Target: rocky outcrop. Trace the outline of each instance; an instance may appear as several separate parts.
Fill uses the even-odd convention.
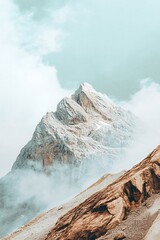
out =
[[[99,238],[97,239],[102,240],[112,240],[116,239],[120,240],[124,239],[129,240],[141,240],[145,238],[146,234],[151,237],[147,240],[155,240],[157,239],[153,237],[156,236],[158,228],[156,230],[154,227],[154,223],[156,222],[156,218],[157,218],[159,204],[158,203],[160,200],[160,194],[153,194],[152,196],[147,199],[139,206],[135,208],[131,209],[131,210],[126,218],[114,228],[107,231],[107,233]],[[157,206],[157,210],[153,212],[152,211],[152,210],[155,205]],[[150,229],[149,231],[148,233],[148,229]],[[151,233],[152,231],[152,235],[150,235]],[[125,236],[126,238],[123,237]]]
[[[79,89],[69,98],[65,98],[58,104],[56,113],[51,112],[46,114],[36,128],[36,129],[31,140],[21,151],[16,161],[13,166],[13,169],[25,168],[29,167],[39,169],[44,169],[53,166],[54,162],[67,163],[76,163],[87,158],[101,156],[101,158],[108,156],[111,161],[132,141],[135,124],[135,117],[129,112],[115,105],[104,95],[95,91],[89,84],[85,83],[80,85]]]
[[[77,207],[71,210],[57,221],[55,227],[51,230],[46,239],[49,240],[53,239],[56,240],[61,240],[66,239],[70,240],[87,239],[96,239],[106,234],[109,230],[114,228],[120,223],[127,217],[131,210],[141,205],[150,197],[154,194],[158,194],[160,191],[160,182],[159,171],[156,170],[160,168],[160,146],[154,151],[145,159],[139,164],[134,167],[113,183],[102,190],[96,193],[90,197],[85,201]]]
[[[158,169],[160,168],[160,145],[151,153],[144,160],[122,175],[117,179],[106,181],[107,177],[111,178],[113,176],[107,176],[103,178],[86,191],[80,194],[70,202],[56,209],[53,209],[46,213],[40,216],[29,224],[5,239],[6,240],[32,239],[51,240],[78,240],[82,239],[91,240],[97,239],[101,240],[128,239],[137,240],[146,239],[150,236],[155,236],[152,231],[159,221],[158,213],[159,209],[159,205],[156,201],[160,202],[160,178]],[[149,232],[147,230],[151,228]]]

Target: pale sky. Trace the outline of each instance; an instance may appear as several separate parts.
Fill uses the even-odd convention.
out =
[[[132,1],[124,0],[56,0],[30,0],[15,0],[23,13],[32,11],[34,21],[48,24],[54,28],[63,30],[64,35],[61,39],[62,49],[57,52],[49,52],[43,55],[43,61],[55,66],[58,72],[58,78],[62,86],[69,88],[76,87],[81,82],[89,82],[95,86],[99,90],[119,98],[124,99],[139,89],[139,82],[141,79],[150,78],[156,82],[160,83],[160,69],[159,65],[160,59],[160,50],[159,46],[160,38],[160,13],[159,15],[160,4],[159,0],[136,0]]]

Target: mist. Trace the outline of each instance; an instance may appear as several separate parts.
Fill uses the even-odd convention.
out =
[[[48,173],[40,170],[42,168],[36,162],[32,163],[32,168],[34,163],[34,169],[39,169],[39,171],[35,171],[32,169],[21,169],[15,170],[7,174],[5,177],[1,178],[0,185],[1,198],[0,199],[0,213],[1,211],[0,220],[0,238],[14,231],[20,227],[25,224],[39,214],[57,206],[60,206],[84,190],[106,173],[106,171],[110,169],[111,163],[104,158],[87,158],[75,165],[55,163],[54,166],[49,169]]]
[[[21,148],[30,140],[36,125],[47,111],[54,111],[58,102],[66,95],[70,94],[70,91],[62,88],[57,78],[57,71],[54,66],[50,66],[43,63],[41,56],[42,52],[55,51],[59,50],[58,30],[50,29],[49,27],[41,26],[33,22],[30,14],[25,15],[21,15],[18,8],[10,0],[0,1],[0,49],[1,53],[0,58],[0,101],[1,105],[0,114],[0,143],[1,147],[0,170],[0,177],[9,171]],[[35,51],[31,51],[34,47],[34,45],[37,47]],[[50,40],[47,41],[48,35]],[[31,32],[27,32],[29,28]],[[30,45],[30,41],[32,42],[32,46]]]
[[[123,169],[130,169],[134,165],[138,163],[142,160],[160,144],[160,131],[159,127],[160,119],[160,84],[156,83],[150,79],[145,79],[140,81],[140,90],[130,97],[129,101],[116,102],[124,108],[124,109],[129,110],[138,118],[138,123],[136,131],[135,130],[134,140],[127,150],[125,154],[121,160],[116,162],[111,171],[117,172]]]
[[[149,79],[148,79],[141,81],[141,90],[136,93],[130,100],[129,102],[124,103],[124,105],[123,105],[126,109],[130,109],[140,120],[139,132],[136,137],[133,146],[131,146],[131,153],[132,157],[128,160],[132,159],[133,164],[134,163],[135,159],[139,160],[144,158],[145,157],[160,144],[160,130],[159,126],[160,120],[160,84],[154,82]]]

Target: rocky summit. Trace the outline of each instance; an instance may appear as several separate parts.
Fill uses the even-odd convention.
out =
[[[34,168],[38,167],[46,170],[47,168],[53,166],[54,162],[67,163],[77,163],[83,159],[100,156],[102,158],[107,156],[110,158],[110,162],[121,152],[126,148],[132,139],[135,125],[135,118],[131,112],[125,110],[120,107],[113,104],[107,96],[97,92],[87,83],[83,83],[79,88],[71,97],[65,98],[58,104],[56,112],[50,112],[46,114],[36,128],[36,129],[31,140],[21,151],[16,161],[13,166],[12,170],[29,167]]]

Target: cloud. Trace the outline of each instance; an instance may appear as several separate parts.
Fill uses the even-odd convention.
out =
[[[71,92],[61,88],[57,78],[57,72],[54,66],[45,65],[41,59],[42,54],[47,52],[60,50],[60,42],[57,38],[61,31],[44,25],[41,27],[34,22],[31,15],[24,15],[20,14],[18,8],[10,0],[0,1],[0,53],[0,101],[1,105],[0,112],[0,143],[1,147],[0,170],[0,175],[4,174],[8,171],[15,160],[20,150],[31,137],[36,125],[47,111],[51,111],[55,110],[57,104],[62,98]],[[33,49],[35,45],[37,49]],[[27,30],[31,27],[28,33]]]
[[[65,24],[68,20],[68,19],[72,17],[74,13],[73,8],[72,10],[71,6],[67,5],[64,5],[64,6],[60,8],[56,11],[53,14],[51,11],[51,14],[53,17],[55,24],[61,25]]]
[[[89,82],[98,90],[117,97],[124,100],[134,93],[138,90],[140,80],[149,77],[160,83],[160,70],[159,66],[160,58],[160,50],[158,47],[160,40],[160,17],[159,12],[160,4],[159,0],[135,0],[133,1],[123,0],[54,0],[42,1],[44,0],[15,0],[20,7],[22,12],[32,11],[33,16],[37,23],[42,23],[46,22],[50,25],[61,26],[67,36],[63,42],[63,51],[56,52],[56,56],[49,53],[45,58],[50,65],[54,64],[58,70],[58,76],[62,86],[68,87],[70,86],[76,88],[80,82]],[[58,20],[55,19],[58,15]]]
[[[120,103],[122,107],[131,111],[136,115],[139,120],[139,122],[134,139],[133,143],[131,145],[127,150],[126,155],[119,163],[118,160],[113,168],[114,171],[119,171],[126,168],[127,169],[131,168],[134,165],[139,162],[143,159],[160,144],[160,130],[159,126],[160,120],[160,84],[156,83],[150,79],[146,79],[141,81],[140,86],[141,84],[141,89],[132,96],[129,101],[122,102]]]

